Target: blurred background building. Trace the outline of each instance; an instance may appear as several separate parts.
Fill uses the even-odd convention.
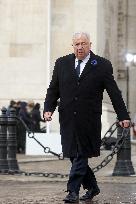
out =
[[[43,104],[49,82],[50,81],[55,60],[60,56],[62,56],[72,52],[71,39],[74,32],[83,31],[87,32],[91,35],[92,47],[92,51],[111,60],[114,68],[114,74],[116,79],[132,117],[136,111],[136,72],[135,57],[134,61],[129,58],[127,63],[125,55],[129,53],[135,55],[136,51],[136,0],[64,0],[0,0],[0,107],[4,106],[8,106],[10,100],[22,100],[26,101],[33,100],[40,103],[43,109]],[[103,108],[102,123],[104,132],[116,118],[113,108],[108,95],[104,92]],[[51,123],[50,128],[51,131],[59,131],[58,118],[57,110],[54,115],[54,119]]]

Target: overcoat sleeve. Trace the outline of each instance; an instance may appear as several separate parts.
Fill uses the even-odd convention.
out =
[[[117,115],[119,121],[127,120],[127,119],[129,120],[130,118],[127,111],[125,104],[123,100],[121,92],[118,87],[117,84],[114,79],[113,72],[112,63],[111,65],[110,61],[107,61],[105,66],[106,70],[105,68],[104,79],[104,85],[107,92],[110,98],[115,111]]]
[[[48,112],[54,112],[56,108],[57,104],[57,100],[59,99],[59,82],[58,73],[59,65],[58,60],[57,60],[54,67],[52,78],[48,89],[47,88],[47,92],[44,104],[44,112],[50,111]]]

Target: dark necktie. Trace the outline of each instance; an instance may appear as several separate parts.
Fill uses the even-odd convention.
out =
[[[79,78],[80,74],[80,65],[82,61],[83,60],[78,60],[78,64],[76,68],[76,72]]]

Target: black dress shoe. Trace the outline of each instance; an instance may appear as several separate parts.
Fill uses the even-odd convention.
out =
[[[69,192],[69,194],[62,200],[66,202],[64,203],[77,203],[79,200],[79,195],[77,193],[73,192]]]
[[[94,196],[98,195],[100,193],[100,189],[97,187],[95,188],[93,188],[89,190],[81,197],[80,198],[81,201],[90,200],[92,200]]]

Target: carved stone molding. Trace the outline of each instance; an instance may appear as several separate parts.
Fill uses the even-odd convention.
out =
[[[118,61],[117,59],[118,70],[120,69],[124,69],[125,67],[125,54],[127,50],[127,39],[128,41],[127,36],[127,0],[118,0],[118,9],[117,26],[117,45]]]

